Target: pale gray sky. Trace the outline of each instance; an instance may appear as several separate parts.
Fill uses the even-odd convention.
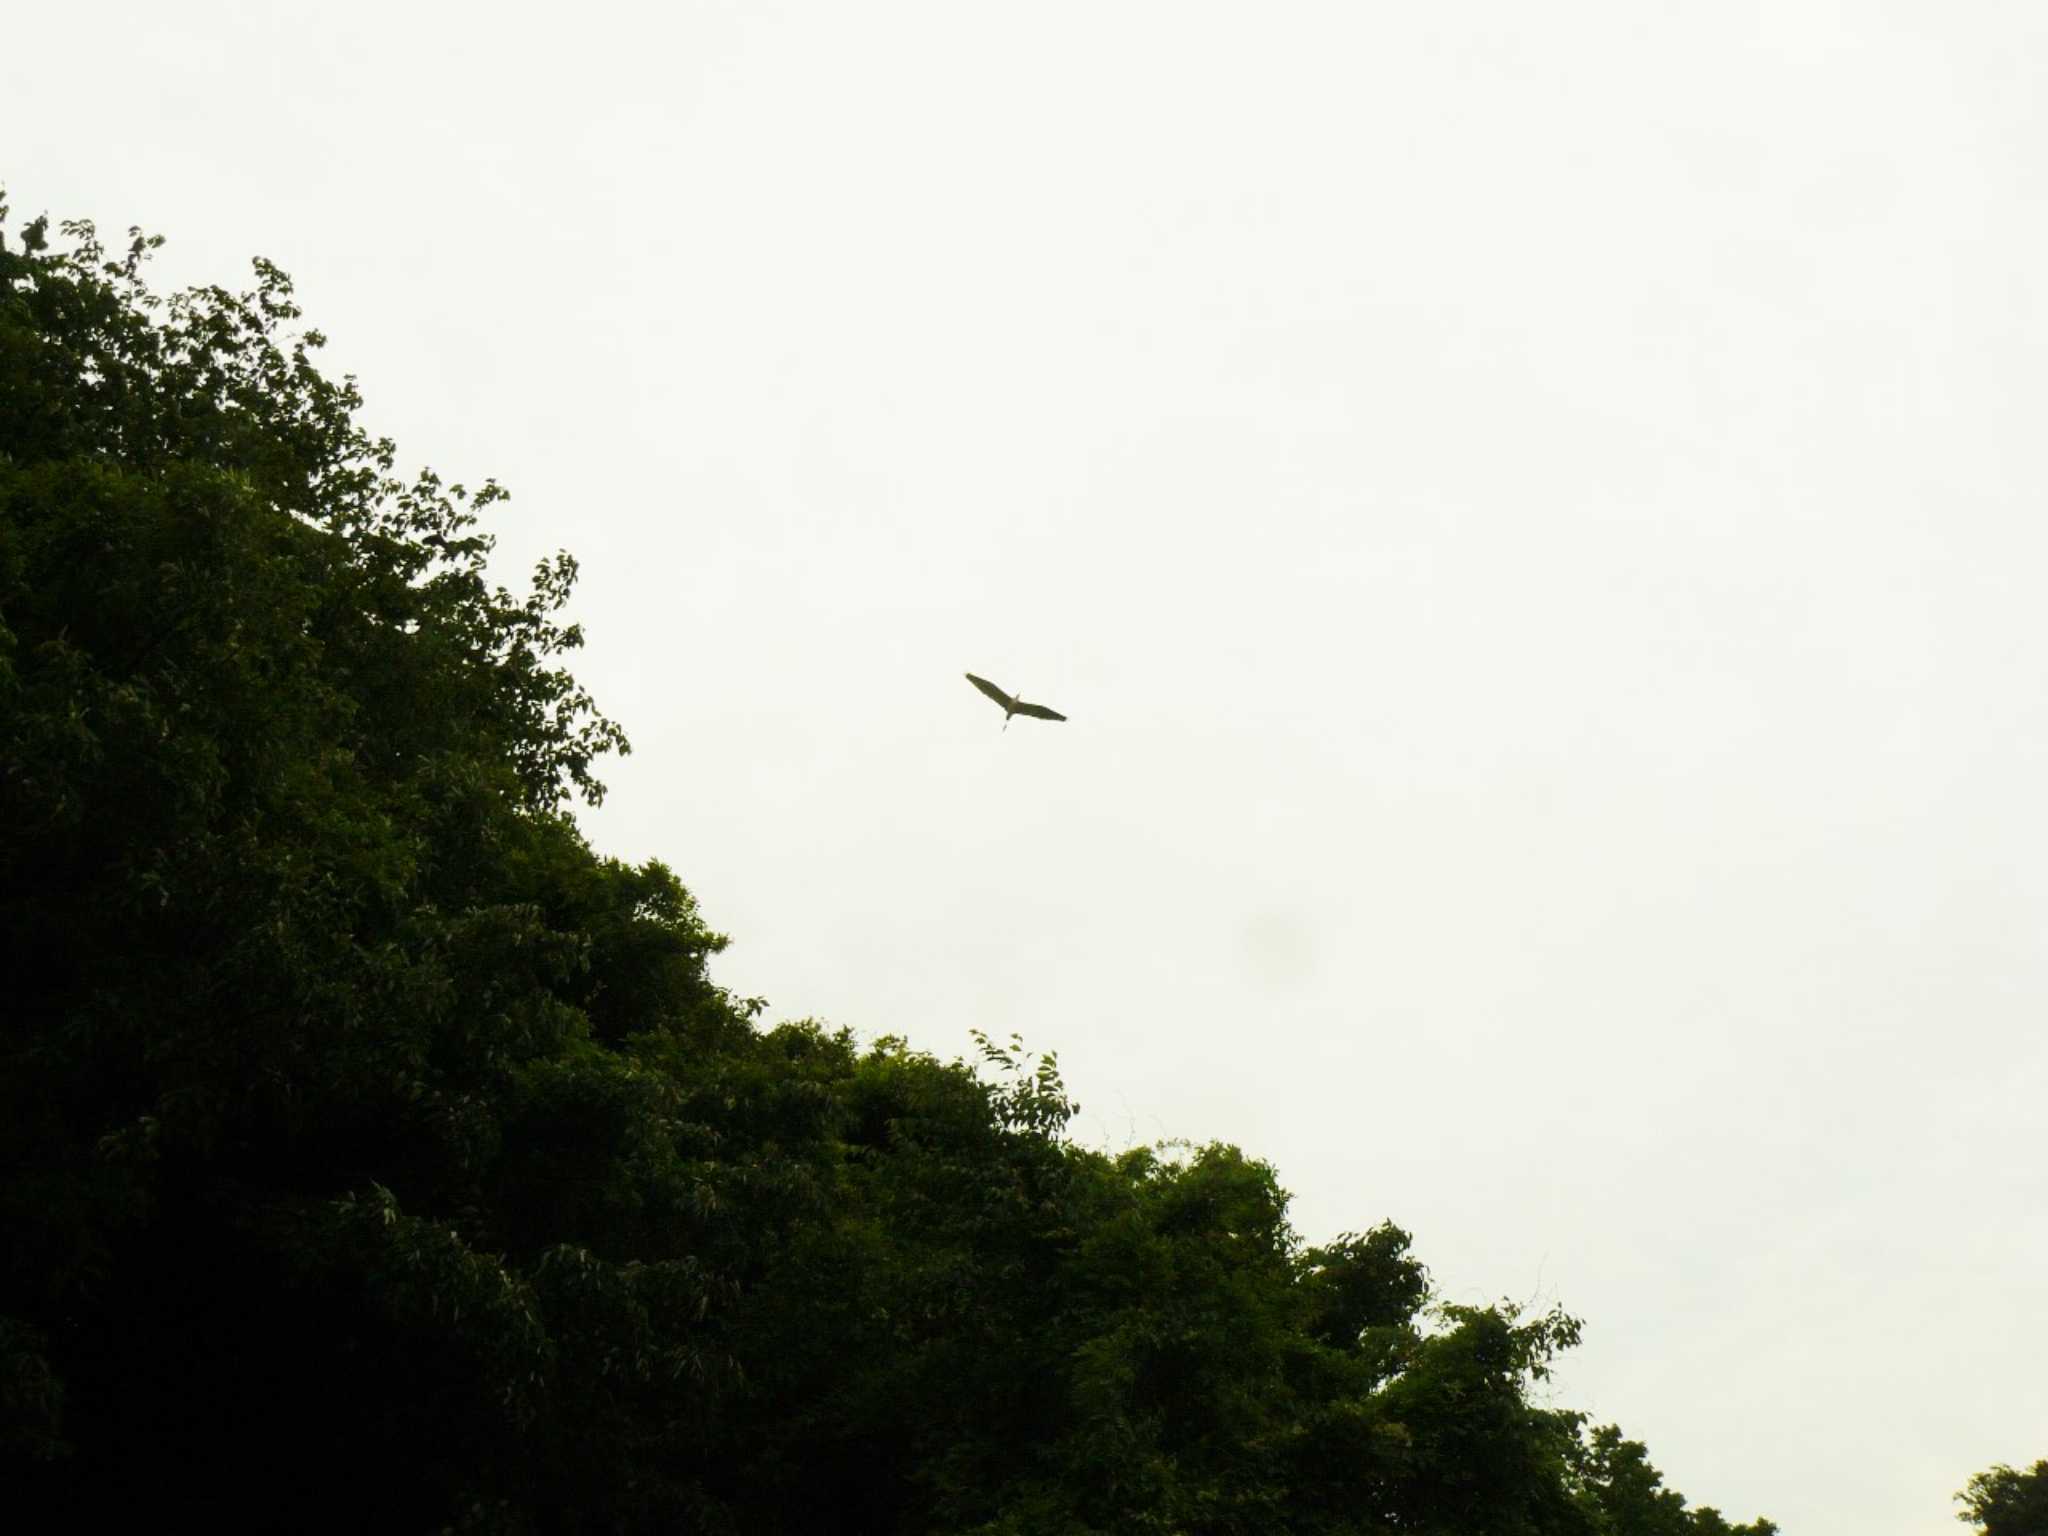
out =
[[[584,561],[582,675],[636,742],[590,832],[607,852],[669,860],[735,942],[717,975],[774,1006],[958,1055],[972,1026],[1059,1050],[1094,1142],[1227,1138],[1276,1163],[1311,1239],[1390,1218],[1410,1228],[1448,1298],[1559,1301],[1589,1322],[1557,1397],[1624,1425],[1689,1497],[1808,1536],[1920,1536],[1952,1529],[1949,1494],[1986,1464],[2048,1456],[2043,1014],[2048,1014],[2048,618],[2044,618],[2048,11],[2033,3],[964,3],[237,5],[134,1],[24,11],[0,61],[0,170],[17,210],[166,232],[160,280],[240,282],[257,252],[281,263],[408,461],[514,488],[499,525],[508,578],[557,545]],[[970,668],[1073,717],[1011,726],[961,679]]]

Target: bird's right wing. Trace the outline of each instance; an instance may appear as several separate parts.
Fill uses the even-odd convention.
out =
[[[1008,695],[996,685],[976,675],[969,673],[964,676],[982,693],[1007,709],[1011,706],[1012,701]]]
[[[1020,701],[1015,705],[1017,713],[1052,721],[1066,721],[1067,717],[1045,706]]]

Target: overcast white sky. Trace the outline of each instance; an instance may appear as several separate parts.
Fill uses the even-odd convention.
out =
[[[1059,1051],[1094,1143],[1227,1138],[1276,1163],[1306,1237],[1397,1220],[1452,1300],[1558,1301],[1589,1323],[1557,1398],[1624,1425],[1688,1497],[1807,1536],[1921,1536],[1952,1529],[1950,1495],[1976,1469],[2048,1455],[2048,1158],[2048,846],[2047,430],[2048,10],[2030,0],[1456,3],[758,3],[552,6],[125,3],[23,8],[0,55],[0,172],[16,209],[167,233],[159,280],[242,282],[254,253],[279,261],[408,461],[514,489],[498,525],[508,580],[558,545],[582,559],[583,676],[636,743],[590,833],[605,851],[670,861],[734,944],[716,974],[774,1007],[959,1055],[973,1026]],[[1071,715],[1001,729],[966,669]]]

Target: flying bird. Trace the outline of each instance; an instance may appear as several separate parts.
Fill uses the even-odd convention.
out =
[[[1003,707],[1005,711],[1004,727],[1005,731],[1011,717],[1019,714],[1052,721],[1065,721],[1067,717],[1045,706],[1026,702],[1017,697],[1006,693],[996,685],[973,674],[964,674],[969,682],[990,699]]]

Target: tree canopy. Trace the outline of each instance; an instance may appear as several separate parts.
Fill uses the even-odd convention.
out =
[[[1295,1234],[1274,1170],[1227,1144],[1108,1153],[1078,1145],[1058,1061],[980,1037],[966,1061],[806,1023],[761,1028],[760,1005],[714,985],[706,965],[723,944],[669,868],[598,857],[572,816],[623,737],[566,669],[573,559],[542,562],[524,596],[491,584],[483,516],[504,492],[395,473],[396,448],[358,426],[355,382],[325,378],[283,272],[258,260],[253,290],[150,291],[141,233],[110,254],[90,226],[33,221],[0,248],[0,958],[10,988],[0,1030],[0,1453],[14,1506],[46,1505],[87,1526],[166,1507],[304,1529],[978,1533],[1492,1533],[1496,1536],[1765,1536],[1667,1490],[1641,1446],[1533,1394],[1581,1326],[1568,1314],[1435,1305],[1426,1270],[1391,1223],[1312,1246]]]
[[[2048,1536],[2048,1459],[2042,1459],[2024,1472],[2002,1464],[1974,1475],[1956,1498],[1963,1506],[1957,1518],[1981,1528],[1982,1536]]]

